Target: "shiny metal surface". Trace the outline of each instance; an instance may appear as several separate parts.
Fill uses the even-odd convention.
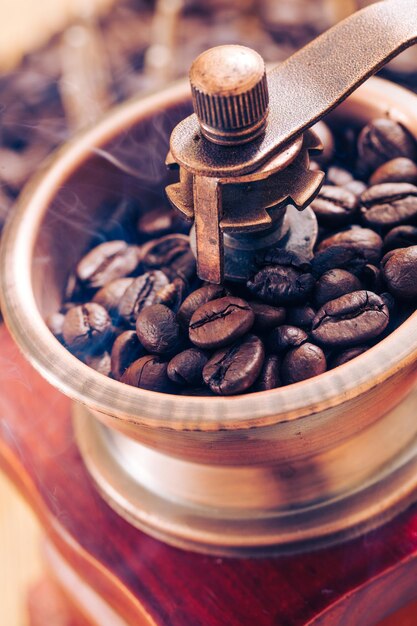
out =
[[[262,248],[267,249],[272,240],[279,241],[284,239],[283,225],[285,220],[286,209],[289,203],[302,212],[318,194],[324,179],[324,172],[310,170],[310,155],[322,152],[322,143],[312,128],[301,137],[254,172],[245,175],[218,179],[208,176],[194,176],[180,168],[179,182],[169,185],[165,190],[172,205],[189,219],[194,219],[196,245],[197,273],[201,279],[218,284],[225,280],[247,280],[253,272],[254,257]],[[292,239],[301,240],[302,235],[311,228],[312,216],[306,215],[296,219],[299,232],[292,232]],[[317,227],[313,225],[308,235],[313,249]],[[292,249],[282,240],[282,248]]]
[[[416,498],[417,482],[417,426],[415,418],[417,395],[415,390],[401,406],[385,415],[382,419],[336,448],[324,450],[315,457],[302,457],[290,463],[284,459],[260,466],[238,465],[231,467],[193,463],[165,455],[157,450],[145,446],[103,425],[82,406],[74,404],[74,423],[78,444],[85,463],[97,487],[110,506],[131,523],[157,538],[187,549],[221,555],[255,555],[285,553],[314,549],[353,537],[386,522],[408,506]],[[384,459],[377,451],[383,447]]]
[[[224,233],[224,272],[229,279],[238,282],[243,282],[257,270],[256,256],[264,254],[273,246],[275,250],[280,248],[295,253],[301,260],[308,262],[313,258],[313,249],[317,239],[318,227],[316,216],[310,208],[305,209],[302,213],[292,206],[284,207],[285,214],[280,226],[255,238],[242,236],[238,237]],[[190,240],[192,251],[196,253],[195,227],[193,226],[190,232]]]

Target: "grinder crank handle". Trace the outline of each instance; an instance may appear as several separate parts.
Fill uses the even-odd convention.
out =
[[[249,143],[235,147],[219,146],[206,140],[195,142],[195,136],[200,134],[199,122],[195,114],[182,121],[174,130],[171,137],[171,152],[176,162],[194,174],[219,178],[244,174],[255,170],[280,149],[293,140],[334,108],[367,79],[394,57],[417,41],[417,0],[384,0],[357,12],[328,30],[268,73],[269,103],[269,116],[263,135]]]
[[[369,77],[375,73],[390,60],[402,51],[417,42],[417,0],[384,0],[356,13],[316,39],[269,73],[270,112],[269,117],[270,130],[276,133],[272,140],[274,150],[290,141],[333,109]]]

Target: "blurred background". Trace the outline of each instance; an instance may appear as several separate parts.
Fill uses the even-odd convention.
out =
[[[267,62],[279,62],[327,28],[369,2],[369,0],[204,0],[71,0],[0,0],[0,88],[1,98],[0,121],[0,230],[10,208],[29,176],[47,154],[79,128],[95,121],[103,111],[113,104],[163,85],[186,74],[193,58],[205,48],[223,43],[240,43],[252,46],[262,54]],[[417,52],[412,48],[393,62],[384,72],[398,81],[417,89]]]
[[[0,230],[20,191],[41,160],[77,130],[95,121],[109,107],[130,97],[145,93],[186,74],[194,57],[206,48],[224,43],[239,43],[256,48],[268,62],[279,62],[334,23],[370,2],[365,0],[39,0],[0,0]],[[32,514],[5,478],[0,476],[0,622],[6,626],[38,626],[28,620],[31,602],[40,602],[45,589],[39,582],[43,569],[40,551],[41,532]],[[392,79],[417,91],[417,51],[413,47],[383,70]],[[388,620],[383,626],[417,626],[417,608],[416,604]],[[69,626],[57,600],[43,626]]]

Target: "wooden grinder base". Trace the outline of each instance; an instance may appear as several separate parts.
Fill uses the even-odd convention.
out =
[[[50,560],[65,591],[79,605],[98,605],[96,617],[100,626],[146,625],[175,626],[370,626],[417,596],[417,509],[415,505],[383,527],[342,545],[307,554],[265,559],[217,558],[194,554],[162,544],[131,526],[108,507],[95,490],[83,464],[75,444],[70,415],[70,401],[46,383],[20,355],[5,328],[0,326],[0,464],[33,508],[46,532],[50,543]]]

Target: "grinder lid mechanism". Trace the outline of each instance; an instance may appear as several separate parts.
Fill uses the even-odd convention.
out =
[[[166,188],[170,202],[188,218],[195,221],[197,269],[201,279],[220,284],[224,278],[244,280],[253,272],[256,256],[265,253],[268,248],[283,245],[291,247],[289,231],[299,229],[303,239],[306,227],[314,230],[311,214],[302,220],[286,220],[286,205],[291,204],[300,210],[305,209],[319,191],[324,175],[309,169],[309,152],[320,150],[320,143],[310,127],[341,102],[364,81],[400,52],[417,41],[417,3],[413,0],[384,0],[358,12],[338,24],[266,74],[262,58],[254,51],[242,46],[220,46],[204,52],[193,63],[190,76],[195,114],[182,121],[172,132],[167,164],[180,167],[180,181]]]

